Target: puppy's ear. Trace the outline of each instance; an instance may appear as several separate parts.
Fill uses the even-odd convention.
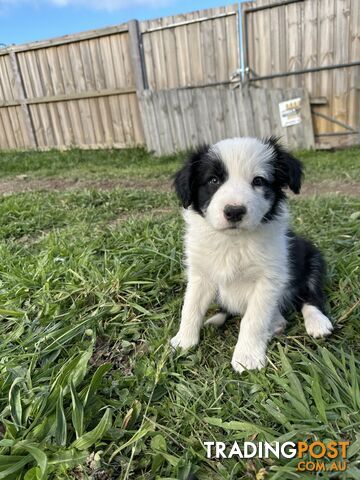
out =
[[[176,173],[174,183],[176,193],[180,200],[184,208],[188,208],[191,205],[192,201],[190,182],[191,172],[191,165],[187,161],[181,170]]]
[[[196,186],[196,176],[197,168],[201,159],[201,157],[207,153],[209,149],[209,145],[205,145],[200,147],[196,150],[190,153],[184,165],[181,170],[176,173],[174,181],[175,190],[184,208],[188,208],[193,202],[193,197]]]
[[[303,167],[301,162],[290,154],[281,144],[277,137],[270,137],[266,142],[273,148],[274,154],[275,179],[281,188],[288,186],[295,194],[299,194],[303,175]]]

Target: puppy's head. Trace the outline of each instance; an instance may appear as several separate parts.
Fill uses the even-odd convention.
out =
[[[254,230],[261,224],[273,220],[281,211],[281,205],[285,200],[286,196],[283,190],[288,187],[296,194],[300,192],[302,173],[302,164],[284,149],[275,136],[265,140],[247,137],[224,140],[210,146],[202,146],[190,155],[182,169],[175,176],[175,188],[184,208],[191,208],[206,219],[216,230],[232,230],[241,229]]]

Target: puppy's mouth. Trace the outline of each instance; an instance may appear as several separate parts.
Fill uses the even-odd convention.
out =
[[[229,229],[236,229],[243,228],[246,222],[244,218],[241,218],[241,219],[233,221],[228,221],[227,224],[226,228]]]
[[[225,233],[235,234],[239,233],[240,234],[245,232],[254,231],[257,227],[257,225],[249,225],[248,222],[241,221],[234,223],[230,224],[221,230]]]
[[[214,230],[219,232],[228,233],[234,233],[240,230],[240,226],[236,224],[230,224],[226,226],[220,226],[222,227],[217,226],[213,226]]]
[[[222,230],[227,231],[232,231],[243,230],[244,228],[244,226],[242,222],[233,222],[235,223],[230,223]]]

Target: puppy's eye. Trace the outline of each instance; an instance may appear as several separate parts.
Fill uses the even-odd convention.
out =
[[[262,186],[266,184],[266,180],[262,177],[258,176],[253,179],[252,184],[253,187],[257,187]]]
[[[214,176],[212,177],[208,180],[208,181],[209,184],[213,185],[217,185],[219,184],[219,180],[218,177]]]

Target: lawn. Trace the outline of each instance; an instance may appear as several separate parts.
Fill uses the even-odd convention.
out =
[[[1,323],[0,378],[0,478],[35,480],[42,478],[107,480],[119,478],[144,479],[298,479],[297,460],[207,459],[202,442],[215,439],[221,441],[350,440],[347,472],[328,474],[322,478],[360,478],[360,381],[359,240],[360,198],[354,192],[360,184],[360,147],[336,152],[299,152],[306,166],[306,182],[330,186],[322,195],[291,199],[293,228],[311,238],[324,252],[328,265],[327,291],[335,332],[329,339],[317,341],[307,336],[300,316],[292,315],[285,335],[273,339],[268,350],[269,364],[263,371],[238,375],[230,367],[231,354],[237,337],[239,319],[230,321],[223,329],[204,328],[200,345],[186,354],[172,353],[167,342],[177,329],[185,284],[182,270],[182,222],[177,200],[169,187],[171,175],[176,171],[184,155],[156,157],[140,149],[124,151],[0,153],[0,173],[6,188],[0,200],[0,319]],[[310,473],[302,473],[300,478],[314,478]],[[336,195],[334,185],[344,187]]]

